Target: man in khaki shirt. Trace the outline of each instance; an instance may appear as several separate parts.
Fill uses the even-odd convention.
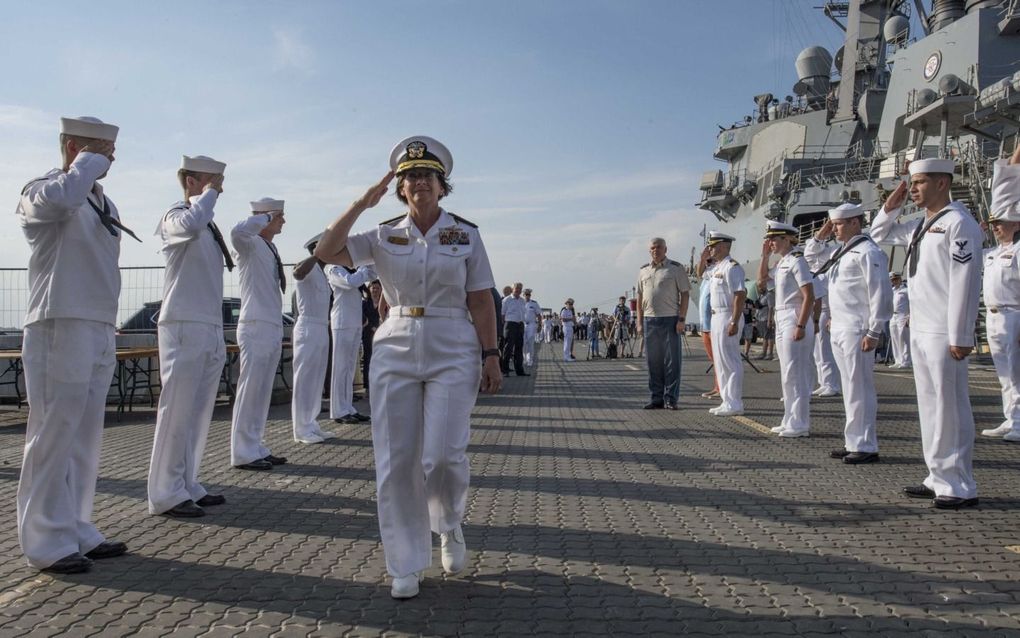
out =
[[[664,239],[656,237],[650,241],[649,252],[653,261],[641,267],[637,283],[637,311],[636,322],[637,330],[644,335],[646,360],[649,374],[650,401],[643,409],[678,409],[682,356],[681,337],[685,328],[685,317],[689,301],[690,284],[687,272],[681,264],[666,258],[667,247]]]

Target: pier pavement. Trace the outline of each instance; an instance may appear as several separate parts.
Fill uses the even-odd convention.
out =
[[[811,438],[786,440],[765,433],[781,419],[777,362],[767,362],[761,375],[746,369],[746,417],[724,418],[707,414],[713,403],[697,396],[711,385],[704,354],[695,343],[685,360],[681,411],[644,411],[646,372],[641,359],[583,361],[561,362],[557,344],[543,346],[539,367],[531,378],[508,378],[503,393],[478,400],[470,448],[472,479],[465,530],[470,560],[461,576],[443,577],[437,556],[417,599],[391,600],[377,531],[370,430],[363,426],[332,426],[338,438],[310,447],[292,443],[288,405],[273,406],[267,437],[275,454],[287,455],[291,463],[261,474],[229,468],[229,405],[217,408],[201,477],[208,489],[229,499],[202,519],[176,520],[146,514],[146,476],[155,412],[138,408],[120,420],[111,410],[106,426],[94,518],[107,537],[127,542],[130,555],[97,562],[91,573],[53,577],[27,568],[18,549],[14,508],[26,413],[7,410],[0,422],[0,636],[280,636],[782,636],[1020,636],[1020,444],[979,439],[975,453],[981,505],[976,509],[948,513],[900,496],[901,486],[918,483],[925,476],[910,372],[879,372],[881,464],[849,467],[827,457],[829,450],[841,447],[842,407],[839,397],[813,400]],[[988,365],[972,365],[972,397],[980,428],[998,423],[1000,390]]]

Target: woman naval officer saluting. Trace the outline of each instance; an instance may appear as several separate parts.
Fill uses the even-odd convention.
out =
[[[413,598],[432,560],[432,531],[441,535],[443,568],[448,573],[456,573],[464,567],[466,550],[461,527],[469,479],[468,448],[470,416],[479,390],[496,393],[502,385],[491,291],[494,283],[487,255],[476,226],[440,208],[439,200],[450,193],[451,155],[445,146],[430,137],[414,136],[399,143],[390,154],[390,172],[329,226],[313,253],[324,262],[352,267],[374,262],[390,313],[375,334],[370,375],[373,446],[375,458],[380,531],[394,598]],[[381,223],[373,230],[350,236],[351,227],[364,211],[378,204],[395,175],[397,180],[396,196],[410,207],[407,214]]]

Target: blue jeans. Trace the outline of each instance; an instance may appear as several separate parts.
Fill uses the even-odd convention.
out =
[[[590,351],[592,356],[595,357],[600,356],[599,341],[598,334],[594,332],[590,336]]]
[[[681,336],[676,331],[677,317],[669,316],[667,317],[644,317],[643,322],[646,360],[649,374],[649,390],[652,403],[677,403],[679,396],[682,359]]]

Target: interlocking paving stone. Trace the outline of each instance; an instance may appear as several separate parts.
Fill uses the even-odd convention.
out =
[[[146,514],[145,487],[154,416],[145,406],[119,417],[109,411],[94,518],[105,534],[129,543],[130,555],[98,562],[91,573],[71,576],[42,575],[26,567],[17,544],[14,505],[24,434],[25,411],[0,410],[0,493],[9,505],[0,514],[0,635],[193,636],[596,636],[600,635],[911,636],[1020,636],[1020,555],[1006,547],[1020,545],[1020,446],[979,437],[974,457],[982,505],[966,512],[933,512],[925,501],[901,498],[899,490],[924,478],[911,373],[878,369],[881,464],[849,468],[826,455],[842,445],[842,402],[838,397],[812,400],[812,436],[784,441],[733,419],[709,416],[713,403],[697,396],[710,385],[704,354],[694,340],[685,360],[681,411],[644,411],[646,379],[641,359],[561,362],[557,345],[544,347],[536,375],[507,379],[502,395],[481,397],[474,413],[471,445],[472,487],[468,497],[465,533],[470,552],[463,574],[445,578],[437,556],[417,600],[392,601],[377,530],[370,427],[323,423],[338,436],[324,445],[293,444],[287,405],[273,406],[266,441],[291,463],[261,474],[229,468],[229,405],[217,406],[201,477],[208,489],[229,499],[200,520],[175,520]],[[765,362],[763,374],[745,371],[746,417],[768,428],[781,420],[777,362]],[[972,400],[980,429],[997,422],[1002,403],[986,360],[971,365]]]

